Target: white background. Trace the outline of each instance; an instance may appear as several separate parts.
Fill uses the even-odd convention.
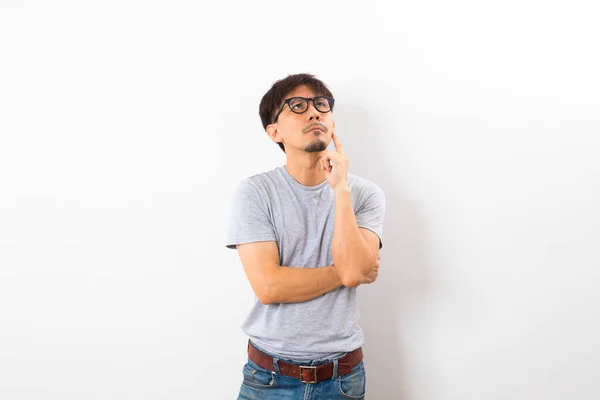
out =
[[[432,400],[594,400],[600,398],[600,291],[600,78],[598,7],[591,1],[376,1],[228,2],[206,5],[196,1],[3,1],[0,6],[0,398],[4,400],[165,399],[235,399],[241,380],[247,339],[239,328],[254,298],[236,253],[224,247],[231,192],[240,179],[284,164],[284,154],[265,135],[258,116],[258,102],[274,81],[292,73],[309,72],[326,81],[336,98],[336,130],[349,156],[351,172],[380,184],[388,197],[380,280],[359,290],[369,399]]]

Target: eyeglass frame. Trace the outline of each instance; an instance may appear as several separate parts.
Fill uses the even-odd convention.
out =
[[[332,111],[335,102],[334,98],[326,96],[316,96],[311,98],[307,98],[299,96],[297,96],[286,99],[278,112],[275,117],[273,123],[276,123],[279,116],[287,104],[291,112],[298,114],[302,114],[306,112],[309,108],[308,100],[312,100],[313,106],[318,112],[323,113],[327,113]],[[292,109],[290,103],[293,99],[304,99],[307,103],[307,108],[302,112],[297,112]],[[316,99],[326,99],[329,105],[329,110],[324,112],[319,110],[314,103]]]

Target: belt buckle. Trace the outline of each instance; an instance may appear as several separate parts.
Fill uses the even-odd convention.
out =
[[[302,383],[311,383],[309,384],[317,383],[317,366],[300,366],[300,379]],[[310,381],[305,381],[303,380],[302,371],[304,369],[310,369],[314,371],[314,380]]]

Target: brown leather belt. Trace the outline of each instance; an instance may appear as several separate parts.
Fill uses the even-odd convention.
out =
[[[288,363],[282,360],[278,360],[279,371],[283,375],[299,379],[304,383],[316,383],[333,378],[333,373],[334,363],[332,362],[326,364],[322,364],[314,366],[301,366]],[[351,372],[352,368],[360,362],[363,358],[362,348],[358,348],[338,360],[338,375],[345,375]],[[249,341],[248,344],[248,356],[250,360],[261,367],[270,371],[274,371],[273,358],[258,349]]]

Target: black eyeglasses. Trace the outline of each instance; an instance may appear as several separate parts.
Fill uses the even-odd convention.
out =
[[[309,100],[312,100],[314,106],[319,112],[324,113],[331,111],[334,105],[334,99],[330,97],[324,96],[318,96],[313,98],[295,97],[289,98],[284,101],[284,103],[276,115],[273,123],[275,123],[287,103],[291,111],[297,114],[302,114],[308,110],[308,104]]]

